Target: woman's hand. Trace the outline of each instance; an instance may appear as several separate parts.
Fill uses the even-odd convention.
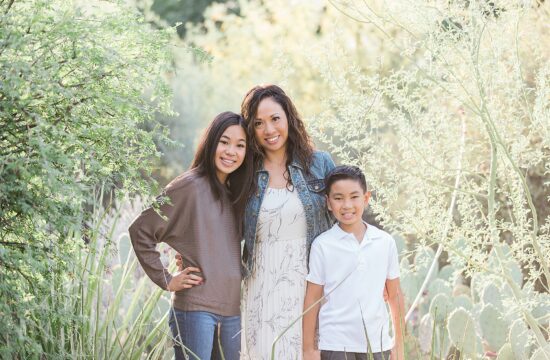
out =
[[[188,267],[175,273],[167,287],[167,291],[173,292],[191,288],[198,285],[202,285],[204,281],[202,277],[192,274],[193,272],[198,273],[202,271],[198,268],[194,267]]]

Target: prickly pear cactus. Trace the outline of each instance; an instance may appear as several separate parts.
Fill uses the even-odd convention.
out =
[[[486,304],[482,309],[479,318],[479,323],[483,337],[486,341],[492,351],[497,351],[506,343],[508,332],[509,324],[504,320],[500,311],[496,309],[496,307],[491,304]]]
[[[156,318],[160,318],[163,316],[170,310],[171,302],[170,298],[167,296],[161,296],[155,307],[153,311],[154,315]]]
[[[438,294],[443,293],[447,295],[451,295],[452,290],[448,282],[445,281],[441,279],[437,278],[430,283],[428,287],[428,295],[431,300],[432,298]]]
[[[410,266],[406,258],[403,258],[400,264],[401,274],[400,278],[401,288],[404,293],[406,301],[410,304],[416,296],[420,288],[422,280],[419,280],[419,276],[415,272],[410,269]]]
[[[435,256],[435,252],[431,248],[427,247],[419,247],[416,251],[414,259],[414,267],[417,274],[421,277],[423,281],[427,274]],[[430,280],[434,280],[437,276],[438,272],[438,267],[436,263],[436,268]]]
[[[400,234],[396,233],[392,233],[392,236],[396,244],[396,247],[399,255],[403,254],[407,249],[405,240]]]
[[[505,343],[498,352],[497,360],[516,360],[513,353],[511,344],[509,343]]]
[[[113,292],[116,293],[123,284],[122,283],[124,268],[119,264],[116,265],[111,268],[111,285],[113,289]]]
[[[544,348],[540,348],[535,351],[530,359],[531,360],[549,360],[550,358],[550,345],[546,345]]]
[[[498,308],[502,308],[502,299],[501,294],[499,289],[495,284],[491,283],[488,283],[483,289],[482,296],[481,296],[483,304],[486,305],[490,304]]]
[[[123,234],[125,235],[120,236],[118,240],[117,248],[119,261],[120,264],[125,264],[132,251],[132,248],[130,240],[128,234]]]
[[[444,325],[444,323],[440,324],[433,319],[432,314],[429,313],[424,315],[421,321],[418,329],[419,331],[419,335],[418,340],[421,351],[426,354],[430,354],[432,358],[445,359],[449,351],[451,345],[447,329]]]
[[[447,328],[443,326],[437,326],[435,329],[433,347],[430,352],[436,357],[434,358],[442,359],[446,359],[448,354],[451,347],[451,343],[449,337]]]
[[[448,282],[449,283],[454,285],[458,283],[462,283],[463,281],[463,277],[458,274],[456,269],[453,265],[449,264],[442,266],[437,277]]]
[[[475,329],[474,319],[469,312],[462,308],[453,310],[448,319],[447,327],[450,338],[453,344],[465,357],[465,358],[476,359],[478,354],[480,354],[482,347],[478,337],[476,334]]]
[[[483,288],[483,281],[482,276],[480,273],[476,273],[472,275],[470,283],[471,295],[471,297],[474,302],[478,302],[480,301]]]
[[[520,265],[514,260],[511,248],[506,243],[501,243],[492,249],[489,255],[489,266],[492,268],[500,269],[500,261],[502,261],[504,267],[510,274],[512,278],[520,288],[523,284],[523,276]],[[497,248],[501,255],[501,260],[498,259],[496,252]]]
[[[514,322],[510,328],[509,335],[509,340],[515,359],[520,360],[527,360],[529,357],[531,347],[529,343],[529,336],[530,332],[522,319],[519,319]]]
[[[541,326],[546,327],[550,326],[550,294],[537,294],[533,300],[536,301],[536,306],[532,309],[531,313],[537,320]]]
[[[453,303],[451,299],[448,295],[444,293],[440,293],[435,296],[432,300],[430,304],[429,313],[431,314],[431,318],[435,320],[437,324],[442,325],[451,311]]]
[[[434,333],[433,335],[434,325],[434,321],[430,313],[423,316],[420,322],[418,330],[419,335],[418,338],[420,350],[424,353],[430,353],[432,349],[432,344]]]
[[[452,291],[452,296],[455,297],[463,295],[470,296],[471,292],[470,288],[467,286],[463,284],[455,284]]]
[[[458,295],[460,296],[453,297],[453,302],[454,308],[458,308],[461,307],[469,311],[473,309],[473,305],[470,299],[467,295]]]

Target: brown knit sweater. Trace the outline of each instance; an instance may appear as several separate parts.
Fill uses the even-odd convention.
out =
[[[187,311],[206,311],[225,316],[239,315],[240,287],[241,278],[240,265],[240,237],[234,213],[226,193],[222,212],[220,201],[216,201],[207,178],[197,175],[195,171],[191,170],[174,179],[165,189],[164,195],[170,199],[170,203],[160,205],[160,213],[167,218],[165,220],[152,208],[146,209],[132,224],[129,229],[131,240],[138,259],[147,275],[161,288],[166,289],[172,277],[160,260],[160,255],[156,248],[157,243],[164,242],[182,254],[184,267],[193,266],[201,269],[204,283],[172,294],[173,305],[177,309]]]

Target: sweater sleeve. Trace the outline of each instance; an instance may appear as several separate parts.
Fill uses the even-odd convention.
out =
[[[182,205],[186,201],[186,197],[182,195],[181,188],[176,191],[167,191],[157,198],[158,210],[153,207],[144,210],[134,221],[129,228],[129,233],[134,250],[139,261],[145,272],[154,283],[166,290],[172,276],[162,263],[160,254],[157,249],[157,244],[164,242],[171,237],[171,233],[174,223],[178,221],[178,218],[181,213]]]

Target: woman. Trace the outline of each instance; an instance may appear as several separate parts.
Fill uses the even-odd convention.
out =
[[[244,122],[241,116],[230,112],[224,112],[216,117],[207,130],[199,146],[190,169],[172,181],[158,200],[158,209],[152,207],[144,211],[129,228],[131,240],[138,259],[148,276],[160,287],[172,292],[173,309],[170,318],[170,326],[175,339],[175,359],[221,359],[234,360],[239,359],[240,347],[240,294],[241,276],[240,243],[242,236],[240,224],[247,194],[251,158],[245,159],[247,142]],[[183,262],[187,267],[182,271],[171,275],[161,262],[156,246],[160,242],[166,243],[183,255]]]
[[[313,239],[332,225],[331,218],[326,208],[324,193],[324,177],[335,165],[328,154],[313,150],[312,142],[293,103],[280,87],[273,85],[253,87],[244,98],[241,109],[249,133],[249,147],[253,154],[255,174],[244,217],[244,233],[245,243],[243,257],[245,272],[243,300],[243,324],[245,332],[241,359],[270,359],[272,343],[302,312],[305,289],[308,253]],[[296,359],[302,357],[301,325],[298,321],[276,344],[275,359]]]

